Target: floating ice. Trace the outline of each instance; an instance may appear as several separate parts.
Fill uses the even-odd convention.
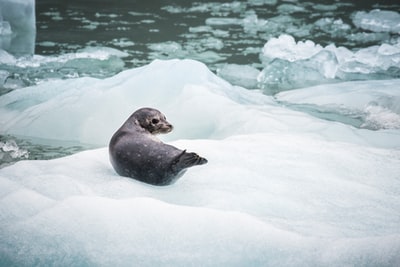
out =
[[[353,22],[356,26],[366,30],[370,30],[376,32],[388,32],[400,34],[400,13],[393,11],[375,9],[369,12],[360,11],[356,12],[353,18]]]
[[[319,11],[332,11],[337,10],[338,6],[334,4],[330,5],[324,4],[316,4],[312,5],[312,8]]]
[[[3,167],[9,163],[13,162],[17,159],[27,159],[29,156],[28,150],[19,148],[15,141],[11,139],[12,140],[8,140],[0,141],[0,168]]]
[[[257,33],[257,31],[265,31],[265,28],[268,27],[268,21],[263,19],[259,19],[255,12],[248,12],[245,18],[243,18],[242,25],[245,33]]]
[[[356,126],[375,130],[382,129],[400,129],[400,90],[400,80],[388,80],[384,81],[351,82],[329,85],[320,85],[312,88],[300,89],[288,92],[284,92],[276,95],[276,98],[287,103],[296,104],[298,109],[306,110],[319,117],[326,118],[336,114],[336,117],[343,116],[347,122]]]
[[[385,44],[363,48],[353,52],[344,47],[337,47],[333,45],[323,47],[311,41],[300,41],[296,43],[293,37],[288,35],[282,35],[278,38],[273,38],[267,42],[264,46],[261,58],[264,63],[265,67],[258,78],[258,80],[262,87],[268,93],[274,93],[284,90],[309,86],[324,83],[330,83],[336,80],[348,81],[349,80],[361,80],[380,79],[397,78],[400,74],[400,42],[393,45]]]
[[[289,90],[295,88],[300,88],[325,83],[333,82],[338,68],[338,63],[335,54],[328,50],[324,50],[307,59],[292,62],[280,59],[276,59],[268,63],[256,79],[266,94],[274,94],[283,90]]]
[[[260,73],[258,69],[247,65],[229,64],[222,64],[217,70],[217,74],[224,79],[235,85],[241,86],[250,89],[258,88],[257,82],[257,78]]]
[[[128,54],[119,50],[107,47],[89,47],[79,50],[75,53],[69,53],[56,56],[45,56],[35,55],[29,58],[17,58],[4,51],[0,51],[0,65],[2,69],[8,72],[7,76],[0,85],[0,88],[13,89],[20,88],[35,84],[39,80],[41,81],[53,79],[74,78],[84,76],[101,77],[108,77],[122,71],[124,67],[124,62],[121,58],[126,57]]]
[[[296,43],[295,39],[292,36],[284,34],[277,38],[273,38],[266,43],[263,48],[262,53],[263,60],[267,61],[267,62],[275,58],[285,59],[291,62],[303,59],[309,58],[321,51],[323,47],[309,40],[304,42],[300,41]]]
[[[188,54],[179,43],[172,41],[167,41],[169,42],[159,43],[149,44],[148,47],[151,52],[149,53],[149,57],[153,59],[164,59],[179,58],[183,58],[187,56],[188,56]]]
[[[400,133],[398,129],[371,131],[319,119],[277,104],[272,97],[231,85],[213,74],[201,63],[189,60],[169,60],[122,72],[108,79],[84,78],[47,82],[31,88],[19,89],[0,97],[0,129],[44,137],[95,142],[105,146],[114,130],[139,106],[155,106],[164,112],[175,127],[170,144],[206,155],[210,162],[206,167],[193,168],[172,186],[160,188],[116,175],[109,162],[107,148],[97,149],[50,161],[21,161],[0,171],[0,266],[64,265],[173,266],[297,266],[358,265],[395,266],[400,263],[399,199]],[[380,93],[375,83],[344,84],[345,89],[361,86],[354,97],[343,99],[360,106],[361,96],[374,100],[393,92],[399,85],[398,79]],[[339,86],[324,97],[337,103],[345,90]],[[309,93],[304,88],[303,95],[317,96],[311,87]],[[363,96],[361,88],[370,91]]]
[[[223,48],[223,43],[219,38],[209,37],[204,39],[190,41],[183,46],[177,42],[171,41],[160,43],[149,44],[148,48],[154,52],[150,52],[150,57],[154,59],[173,59],[180,58],[178,59],[188,58],[198,60],[200,60],[205,63],[215,63],[225,58],[213,51],[214,50],[219,50]]]
[[[293,13],[298,13],[300,12],[303,13],[308,11],[303,7],[298,5],[290,4],[282,4],[277,7],[277,8],[279,12],[284,13],[292,14]]]
[[[315,22],[315,26],[316,26],[323,31],[330,34],[331,36],[335,38],[342,37],[346,37],[349,33],[351,26],[343,22],[342,19],[325,18],[321,18]]]
[[[199,12],[202,13],[211,12],[211,14],[220,15],[225,15],[231,13],[239,13],[243,11],[246,7],[246,3],[235,1],[228,3],[219,3],[215,2],[209,3],[194,2],[192,6],[188,8],[176,6],[166,6],[161,8],[167,12],[174,13],[195,13]]]
[[[242,20],[241,19],[231,18],[208,18],[206,19],[206,23],[207,25],[218,26],[223,26],[236,25],[240,25],[242,24]]]
[[[251,5],[257,6],[268,5],[275,5],[277,4],[277,0],[250,0],[247,2]]]
[[[377,33],[373,32],[362,32],[358,33],[354,33],[348,34],[346,38],[351,41],[354,41],[361,44],[377,42],[385,41],[389,40],[390,36],[390,34],[385,32],[381,32]]]

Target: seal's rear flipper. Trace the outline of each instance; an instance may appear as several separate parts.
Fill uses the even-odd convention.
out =
[[[206,164],[208,162],[207,159],[201,157],[197,154],[192,152],[191,153],[187,153],[185,149],[181,154],[178,155],[174,162],[174,165],[178,168],[182,168],[182,169],[198,165]]]

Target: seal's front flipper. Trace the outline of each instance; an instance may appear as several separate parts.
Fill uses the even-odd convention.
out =
[[[185,149],[181,154],[178,155],[174,162],[176,167],[183,169],[185,168],[192,167],[192,166],[205,164],[208,162],[207,159],[201,157],[197,154],[192,152],[188,153]]]

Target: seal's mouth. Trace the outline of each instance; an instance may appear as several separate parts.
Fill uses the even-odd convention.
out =
[[[172,131],[173,130],[173,126],[171,124],[167,124],[160,129],[160,133],[168,133]]]
[[[152,131],[152,134],[165,134],[171,132],[173,130],[173,126],[170,124],[165,124],[163,125],[159,125],[160,127],[156,129],[153,130],[155,131]]]

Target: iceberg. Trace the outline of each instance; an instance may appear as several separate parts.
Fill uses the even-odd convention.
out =
[[[36,29],[35,12],[35,0],[0,0],[0,48],[18,56],[33,55],[35,46]]]
[[[396,266],[400,264],[400,233],[399,229],[400,191],[400,130],[396,128],[373,131],[319,118],[302,111],[294,110],[259,91],[233,86],[211,72],[204,64],[191,60],[157,60],[146,66],[124,71],[107,79],[83,78],[45,82],[28,88],[18,89],[0,97],[0,133],[36,136],[52,139],[75,140],[98,144],[101,148],[85,151],[66,157],[52,160],[22,161],[0,169],[0,266],[64,265],[85,266],[306,266]],[[156,187],[117,175],[111,167],[106,146],[111,135],[133,110],[142,106],[153,106],[161,110],[175,126],[175,131],[165,137],[165,141],[177,147],[198,152],[209,159],[209,164],[203,168],[193,168],[174,184],[167,187]],[[326,102],[358,107],[374,101],[397,113],[399,107],[389,100],[397,96],[399,79],[387,83],[382,92],[374,83],[362,81],[350,84],[337,83],[329,89],[305,88],[298,92],[297,99],[325,96]],[[291,91],[277,99],[296,102],[296,91]],[[345,88],[356,88],[348,93],[353,97],[343,96]]]

